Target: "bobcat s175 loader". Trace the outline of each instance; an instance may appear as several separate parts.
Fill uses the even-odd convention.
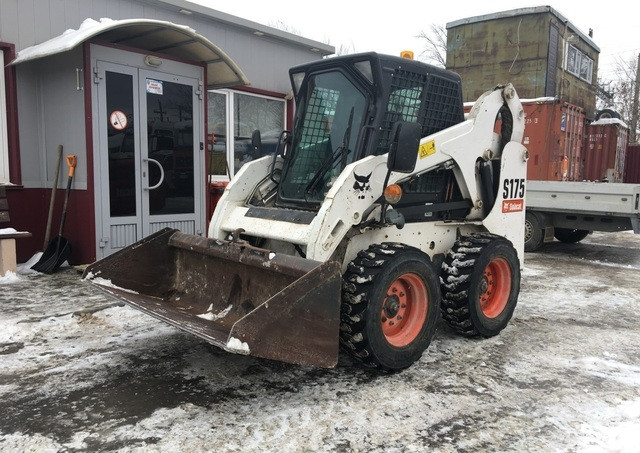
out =
[[[496,336],[511,319],[519,292],[523,247],[524,203],[527,151],[521,144],[524,128],[524,113],[514,87],[506,84],[481,95],[465,121],[459,75],[409,59],[365,53],[320,60],[289,70],[297,109],[292,132],[282,132],[277,152],[245,164],[227,187],[211,219],[207,238],[184,234],[178,230],[164,229],[90,266],[84,276],[113,296],[138,309],[231,352],[294,363],[330,367],[337,364],[339,345],[365,364],[385,370],[404,369],[420,358],[432,339],[440,314],[454,330],[466,335]],[[253,134],[256,153],[260,151],[259,133]]]

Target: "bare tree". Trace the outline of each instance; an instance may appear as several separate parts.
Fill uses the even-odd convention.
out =
[[[276,20],[278,21],[270,22],[268,25],[273,28],[300,36],[302,36],[302,32],[298,29],[288,24],[281,20]]]
[[[599,110],[607,108],[617,111],[621,117],[629,126],[638,125],[638,107],[634,103],[634,98],[636,89],[637,79],[638,60],[634,57],[628,60],[616,59],[614,66],[614,73],[613,80],[606,82],[599,81],[599,87],[607,87],[606,89],[598,90],[597,106]],[[630,131],[630,143],[634,144],[638,142],[639,131]]]
[[[336,50],[335,55],[338,56],[344,55],[351,54],[355,53],[355,47],[352,41],[350,44],[340,44],[340,45],[336,47]],[[329,44],[328,41],[327,44]]]
[[[447,33],[446,29],[443,25],[431,24],[427,31],[423,30],[416,36],[419,38],[425,40],[425,45],[423,50],[419,56],[428,63],[441,67],[446,67],[447,37]]]
[[[269,26],[280,30],[294,34],[299,36],[303,36],[302,32],[296,28],[291,26],[283,21],[278,19],[277,21],[269,23]],[[336,50],[335,55],[337,56],[351,54],[356,52],[353,42],[349,44],[342,44],[335,46]],[[326,38],[322,42],[328,45],[332,45],[330,39]]]

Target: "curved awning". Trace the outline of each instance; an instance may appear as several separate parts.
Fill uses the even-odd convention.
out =
[[[207,85],[210,89],[249,84],[248,80],[236,63],[217,46],[191,28],[164,21],[145,19],[132,19],[120,20],[102,19],[98,21],[86,19],[77,30],[71,29],[58,36],[40,44],[19,51],[16,58],[10,63],[14,65],[68,51],[88,40],[94,38],[102,42],[106,42],[163,54],[207,64]]]

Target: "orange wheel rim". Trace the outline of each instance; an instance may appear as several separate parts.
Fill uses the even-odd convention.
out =
[[[512,271],[507,260],[503,258],[496,258],[489,263],[485,269],[480,285],[480,291],[479,300],[482,313],[489,318],[494,318],[501,314],[507,305],[510,296],[511,290]]]
[[[381,312],[381,323],[384,336],[391,345],[398,347],[409,345],[420,333],[427,317],[428,297],[427,287],[418,275],[411,273],[406,273],[397,278],[388,288]]]

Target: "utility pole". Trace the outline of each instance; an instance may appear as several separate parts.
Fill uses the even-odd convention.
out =
[[[633,103],[632,108],[631,116],[630,135],[630,143],[637,144],[637,133],[638,119],[639,113],[638,109],[640,89],[640,54],[638,55],[637,72],[635,82]]]

